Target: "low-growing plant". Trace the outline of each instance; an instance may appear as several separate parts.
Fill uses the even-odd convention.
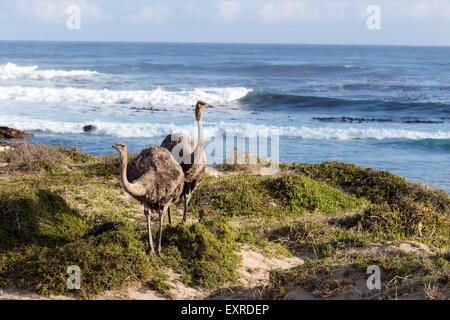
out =
[[[445,192],[410,182],[389,172],[359,167],[355,165],[338,162],[328,162],[320,164],[300,164],[290,165],[289,168],[312,178],[317,179],[358,197],[367,199],[372,203],[365,211],[363,215],[356,215],[352,218],[345,219],[344,224],[351,225],[359,224],[368,230],[386,233],[392,237],[403,237],[416,236],[420,237],[433,234],[442,234],[448,236],[450,228],[448,215],[450,211],[450,198]]]
[[[315,295],[319,297],[326,298],[335,296],[340,293],[346,292],[351,288],[352,284],[350,280],[334,277],[338,266],[325,264],[321,261],[310,260],[306,259],[304,264],[289,270],[275,269],[270,272],[270,293],[272,298],[276,299],[284,297],[288,290],[297,286],[301,286]]]
[[[165,230],[163,234],[164,243],[168,243],[165,249],[166,255],[164,259],[183,275],[183,281],[189,285],[198,285],[205,288],[210,289],[223,285],[228,282],[233,282],[237,280],[237,269],[240,263],[240,258],[236,253],[236,245],[233,240],[234,236],[226,222],[216,222],[210,221],[203,224],[199,223],[191,225],[179,224],[176,226],[168,226]]]
[[[44,169],[49,171],[54,170],[58,170],[58,167],[67,162],[68,157],[57,149],[45,144],[28,144],[24,142],[20,142],[12,145],[10,149],[5,152],[4,157],[4,161],[9,164],[7,168],[11,171],[24,171],[26,172],[37,171]]]
[[[67,148],[61,147],[57,150],[69,157],[73,163],[78,164],[82,164],[95,161],[96,159],[95,155],[89,154],[84,152],[79,152],[77,148],[73,147],[71,148]]]
[[[277,206],[276,201],[265,187],[264,182],[264,177],[245,174],[238,175],[218,177],[207,177],[204,182],[193,196],[189,206],[196,216],[203,209],[225,216],[231,217],[238,216],[271,215],[279,213],[281,208]]]
[[[347,211],[360,208],[364,205],[364,201],[352,195],[348,195],[323,183],[315,181],[303,175],[291,174],[286,174],[278,178],[267,180],[267,184],[276,198],[280,199],[293,211],[305,211],[313,212],[318,211],[325,214]]]

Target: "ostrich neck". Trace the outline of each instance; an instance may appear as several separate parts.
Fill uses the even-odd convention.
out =
[[[198,143],[200,146],[204,146],[203,128],[202,125],[202,118],[201,118],[197,121],[198,129]]]
[[[200,161],[202,160],[204,153],[204,140],[203,133],[202,120],[201,115],[197,121],[198,133],[198,142],[195,151],[195,162],[196,164],[201,162]]]
[[[143,196],[146,194],[144,193],[142,188],[135,183],[133,184],[128,181],[127,176],[128,155],[125,153],[125,155],[120,155],[120,163],[121,179],[124,187],[127,192],[134,196]]]

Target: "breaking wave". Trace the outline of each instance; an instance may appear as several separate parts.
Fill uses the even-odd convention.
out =
[[[190,90],[168,91],[164,89],[160,88],[148,91],[142,90],[113,90],[105,89],[101,90],[74,88],[70,87],[60,88],[47,88],[13,86],[9,87],[5,86],[0,86],[0,100],[11,101],[38,102],[63,103],[102,104],[128,104],[145,106],[156,105],[182,106],[195,104],[197,100],[202,99],[207,101],[212,104],[217,104],[228,103],[246,96],[252,90],[243,87],[217,88],[197,88]]]
[[[0,65],[0,80],[20,80],[24,79],[39,80],[47,80],[57,78],[75,77],[90,76],[97,74],[97,71],[85,70],[72,70],[68,71],[64,70],[55,70],[51,69],[47,70],[40,70],[38,66],[18,66],[10,62],[4,65]]]
[[[256,125],[249,123],[210,123],[204,122],[205,138],[209,139],[219,134],[227,134],[245,137],[265,137],[274,135],[316,140],[362,140],[366,139],[383,140],[393,139],[416,140],[434,139],[439,140],[450,139],[450,131],[426,131],[374,128],[336,128],[324,127],[320,128],[306,127],[280,127],[261,125]],[[130,138],[159,137],[174,132],[196,136],[196,123],[180,125],[172,123],[151,123],[137,122],[129,123],[94,121],[81,123],[71,122],[62,122],[38,119],[0,118],[2,124],[26,131],[39,131],[63,134],[82,134],[84,125],[94,125],[97,129],[91,134]]]

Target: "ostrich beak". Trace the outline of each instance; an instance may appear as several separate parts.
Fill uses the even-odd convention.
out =
[[[213,106],[208,104],[207,107],[208,108],[216,108]]]

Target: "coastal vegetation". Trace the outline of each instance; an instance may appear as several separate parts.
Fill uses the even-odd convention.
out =
[[[158,292],[169,293],[168,272],[172,270],[180,274],[182,282],[189,287],[198,287],[207,292],[238,284],[243,248],[249,245],[269,256],[293,256],[302,258],[305,263],[289,269],[274,268],[266,285],[258,291],[257,298],[279,299],[288,297],[294,289],[300,287],[316,298],[346,297],[358,292],[358,298],[399,298],[416,294],[429,299],[448,298],[450,231],[449,222],[450,198],[445,192],[423,185],[413,183],[391,173],[340,162],[330,162],[319,164],[281,164],[279,172],[269,175],[259,175],[257,168],[217,165],[218,174],[207,176],[191,199],[189,211],[193,213],[186,224],[181,224],[182,211],[180,206],[171,207],[174,216],[172,225],[165,224],[163,236],[163,256],[148,257],[145,220],[139,203],[126,194],[119,181],[119,157],[109,155],[100,157],[79,152],[75,149],[28,144],[20,142],[0,154],[0,287],[14,286],[46,296],[72,294],[79,298],[92,298],[107,290],[119,289],[136,282],[145,283]],[[369,293],[365,287],[366,271],[369,265],[378,265],[382,273],[382,289]],[[71,265],[80,266],[83,281],[80,290],[69,290],[66,285],[67,269]]]

